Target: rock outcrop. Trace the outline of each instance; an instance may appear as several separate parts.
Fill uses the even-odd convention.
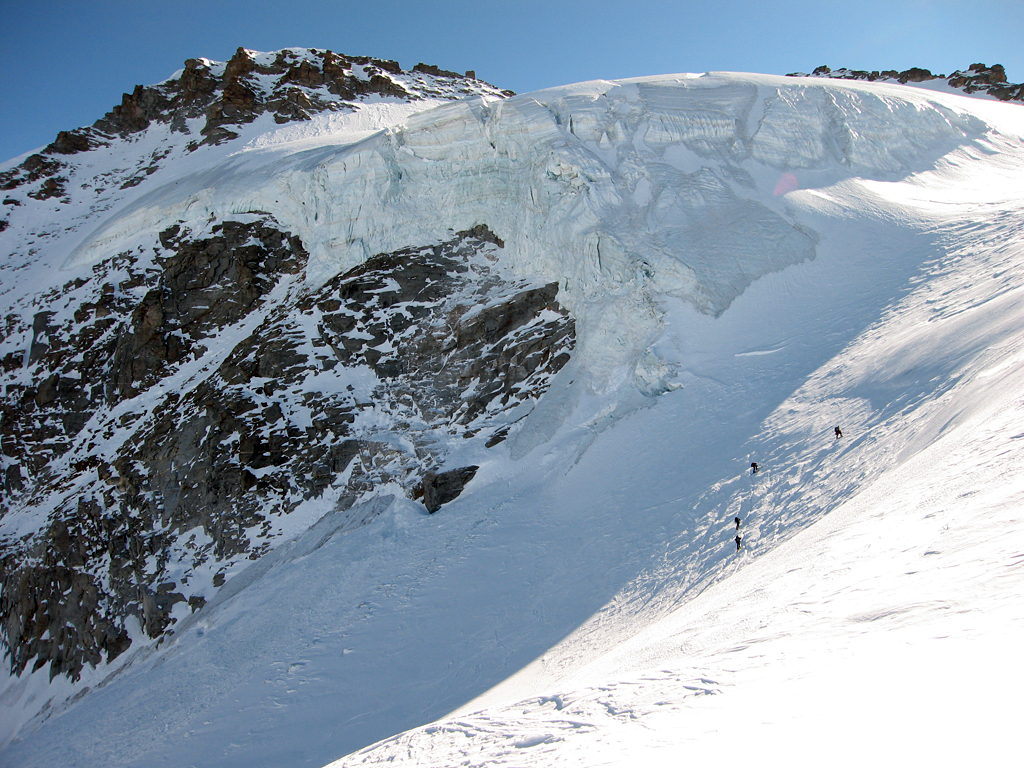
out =
[[[423,477],[422,488],[423,504],[431,514],[438,511],[443,505],[457,498],[468,483],[475,475],[479,467],[471,464],[471,466],[459,468],[440,473],[429,472]]]
[[[1003,65],[997,64],[989,67],[982,63],[974,63],[965,71],[956,71],[948,77],[943,74],[933,74],[930,70],[916,67],[903,71],[890,70],[880,71],[870,71],[842,69],[833,70],[827,66],[819,66],[809,75],[802,73],[789,73],[789,77],[823,77],[835,79],[908,83],[919,83],[940,80],[944,80],[953,88],[960,90],[969,95],[978,93],[987,94],[1003,101],[1024,101],[1024,84],[1012,84],[1007,82],[1006,74]]]
[[[49,664],[50,675],[80,676],[83,667],[114,659],[131,644],[128,622],[134,617],[146,635],[155,639],[214,595],[232,570],[272,549],[288,517],[310,499],[325,498],[339,511],[386,484],[420,496],[431,513],[458,496],[476,468],[445,469],[446,444],[465,438],[496,446],[569,358],[574,342],[574,324],[557,302],[558,286],[511,282],[491,268],[502,241],[483,225],[454,235],[449,241],[376,256],[312,291],[304,286],[305,251],[300,241],[262,213],[210,224],[202,233],[174,226],[161,233],[152,250],[119,255],[95,266],[93,279],[72,281],[56,294],[42,298],[30,328],[10,315],[4,335],[32,339],[26,351],[3,357],[0,439],[4,469],[0,516],[29,515],[45,520],[33,534],[0,540],[0,636],[15,673]]]

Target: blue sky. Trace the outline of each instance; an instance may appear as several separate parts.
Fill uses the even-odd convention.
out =
[[[238,46],[267,51],[292,46],[326,48],[343,53],[396,59],[407,69],[420,61],[459,71],[474,69],[483,80],[520,92],[584,80],[712,70],[752,71],[779,74],[810,70],[819,64],[865,69],[924,67],[947,74],[976,62],[1005,64],[1010,80],[1024,82],[1024,55],[1018,31],[1024,27],[1024,2],[1014,0],[957,2],[938,0],[831,2],[789,2],[621,0],[617,2],[436,0],[429,2],[308,0],[298,3],[264,0],[88,1],[0,0],[0,162],[49,143],[58,131],[92,123],[138,83],[151,84],[169,77],[190,56],[226,60]]]

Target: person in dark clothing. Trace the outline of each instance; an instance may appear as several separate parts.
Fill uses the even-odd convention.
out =
[[[759,470],[759,466],[757,462],[752,462],[751,465],[751,472],[752,474],[756,474]]]
[[[840,427],[836,426],[834,429],[835,434],[835,438],[838,439],[842,437],[843,435]]]
[[[734,520],[736,529],[739,530],[741,525],[741,521],[739,517],[735,517]]]
[[[735,538],[736,547],[736,551],[740,551],[741,547],[741,538],[738,534]]]

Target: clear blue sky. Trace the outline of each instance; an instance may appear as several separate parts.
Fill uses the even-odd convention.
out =
[[[585,80],[713,70],[752,71],[778,74],[810,70],[821,64],[871,70],[919,66],[947,74],[976,62],[1005,64],[1010,81],[1024,82],[1024,0],[920,0],[836,2],[633,0],[583,2],[575,0],[430,0],[421,3],[396,0],[307,0],[290,4],[279,0],[136,0],[119,2],[112,0],[0,0],[0,162],[49,143],[58,131],[92,123],[138,83],[151,84],[169,77],[191,56],[227,60],[238,46],[267,51],[293,46],[325,48],[344,53],[394,59],[407,69],[420,61],[459,71],[474,69],[483,80],[520,92]]]

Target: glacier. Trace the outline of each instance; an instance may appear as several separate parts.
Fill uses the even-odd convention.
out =
[[[786,196],[774,193],[785,173],[805,189],[827,187],[853,177],[890,182],[925,169],[957,147],[981,139],[989,129],[982,120],[938,99],[883,86],[805,84],[767,76],[708,74],[612,82],[598,81],[500,100],[481,96],[440,106],[355,143],[300,149],[255,144],[217,165],[149,192],[108,220],[76,247],[67,264],[78,267],[133,244],[138,232],[264,210],[301,237],[311,256],[305,279],[315,285],[373,256],[485,223],[506,243],[506,263],[517,275],[538,275],[561,284],[566,305],[579,317],[624,313],[634,317],[631,337],[605,338],[601,322],[584,323],[581,343],[603,351],[587,359],[598,386],[608,385],[622,365],[635,365],[658,326],[650,295],[678,296],[703,312],[721,314],[754,280],[814,257],[817,236]],[[616,347],[622,351],[610,360],[598,359]]]
[[[730,713],[773,754],[807,754],[848,727],[882,728],[870,712],[889,691],[864,692],[854,683],[874,670],[899,694],[897,708],[942,716],[928,663],[943,664],[951,686],[1022,627],[1017,594],[1021,485],[1011,470],[1021,458],[1022,295],[1019,178],[1024,167],[1024,120],[1017,107],[887,85],[715,73],[578,84],[505,99],[472,98],[409,115],[373,134],[287,127],[203,166],[159,174],[83,239],[78,229],[51,249],[65,277],[150,240],[161,229],[268,212],[310,252],[304,280],[314,288],[377,254],[437,241],[484,223],[504,242],[493,268],[516,278],[558,283],[579,335],[572,358],[507,442],[489,454],[453,445],[455,456],[481,465],[466,493],[433,518],[389,487],[354,511],[371,522],[351,528],[324,503],[303,512],[318,522],[235,576],[204,609],[181,620],[166,643],[141,650],[108,679],[97,669],[86,695],[29,722],[1,755],[9,765],[306,765],[400,763],[415,765],[592,765],[716,756],[732,748]],[[9,683],[0,703],[13,721],[51,695],[36,674]],[[800,732],[821,701],[843,714],[840,728],[818,715],[819,739]],[[968,718],[955,753],[987,733],[985,724]],[[732,518],[741,517],[744,550],[734,552]],[[972,680],[995,704],[1002,702],[994,683]],[[973,703],[950,697],[949,711],[962,716]],[[1006,729],[982,753],[1009,747]],[[933,725],[913,716],[911,734]]]

